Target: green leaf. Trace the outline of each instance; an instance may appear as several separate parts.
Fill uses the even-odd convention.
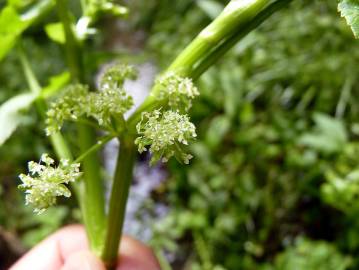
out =
[[[41,94],[42,97],[46,99],[54,95],[55,94],[65,86],[67,85],[70,80],[70,73],[68,72],[64,72],[62,73],[51,77],[48,85],[42,89]]]
[[[341,14],[341,16],[345,18],[347,23],[351,28],[356,38],[359,38],[359,0],[341,0],[338,5],[338,9]]]
[[[312,132],[305,133],[304,135],[299,138],[299,144],[305,145],[318,151],[323,153],[328,154],[336,153],[341,151],[348,140],[348,136],[345,128],[343,123],[339,120],[331,117],[327,115],[316,113],[313,118],[316,125],[315,130]]]
[[[224,8],[224,6],[216,1],[212,0],[199,0],[201,1],[197,1],[197,5],[212,19],[215,19],[221,12]]]
[[[65,35],[62,23],[58,22],[56,23],[51,23],[46,25],[45,27],[45,31],[49,38],[54,41],[58,43],[63,44],[65,43]]]
[[[1,10],[0,15],[0,41],[1,39],[0,46],[0,61],[14,45],[18,37],[28,26],[30,22],[22,21],[20,17],[12,6],[7,6]]]
[[[4,103],[0,106],[0,121],[1,125],[0,134],[0,146],[7,140],[16,129],[18,125],[19,125],[23,122],[24,118],[20,111],[28,108],[37,96],[31,93],[30,94],[26,93],[27,94],[21,94],[14,97],[10,99]]]

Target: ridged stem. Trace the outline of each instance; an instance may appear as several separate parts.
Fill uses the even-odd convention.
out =
[[[84,189],[82,193],[82,210],[84,221],[90,244],[91,249],[97,254],[99,255],[103,247],[103,237],[105,225],[104,196],[102,179],[101,178],[101,168],[99,159],[95,153],[91,153],[84,158],[82,165],[84,173]],[[56,5],[60,19],[63,25],[66,41],[65,45],[66,57],[73,83],[83,83],[84,78],[81,54],[81,49],[73,31],[73,26],[67,4],[67,0],[56,0]],[[78,141],[81,152],[84,152],[91,148],[96,142],[95,132],[90,128],[83,124],[77,124],[78,136]]]
[[[250,22],[254,21],[264,8],[270,4],[271,0],[232,0],[225,8],[221,14],[211,23],[199,33],[197,37],[188,45],[172,63],[166,71],[172,71],[182,76],[191,78],[196,71],[196,67],[204,60],[213,49],[232,36],[247,27]],[[151,92],[152,93],[134,113],[129,119],[129,125],[131,130],[134,130],[137,123],[140,119],[142,112],[151,109],[158,107],[158,102],[156,98],[156,87],[154,87]],[[222,50],[220,54],[215,54],[212,56],[218,59],[231,47],[227,46],[226,50]],[[202,69],[202,74],[206,69]]]
[[[109,206],[108,220],[105,241],[105,245],[101,257],[105,264],[110,269],[116,265],[118,256],[118,251],[122,232],[128,195],[133,176],[133,169],[136,152],[133,137],[124,135],[120,139],[120,148],[115,171],[112,187]]]

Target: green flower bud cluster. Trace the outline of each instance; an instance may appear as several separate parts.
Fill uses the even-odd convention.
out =
[[[177,75],[173,72],[168,72],[157,79],[155,83],[158,88],[156,96],[159,100],[168,100],[168,106],[173,109],[178,110],[182,112],[187,111],[191,108],[193,99],[197,96],[199,96],[199,92],[196,86],[195,86],[190,78],[180,77],[182,76]]]
[[[46,154],[42,154],[39,164],[30,160],[28,164],[29,175],[21,174],[19,176],[23,184],[19,185],[19,188],[25,190],[26,196],[25,195],[26,205],[31,204],[34,208],[34,213],[41,214],[49,207],[55,204],[58,196],[70,197],[71,193],[66,184],[76,181],[81,175],[79,163],[70,163],[69,160],[61,159],[58,167],[54,166],[55,161]]]
[[[100,81],[100,90],[104,90],[110,88],[116,89],[118,88],[122,88],[123,85],[126,79],[135,80],[137,77],[137,71],[133,66],[121,63],[116,63],[107,67],[101,76]]]
[[[57,101],[51,103],[46,115],[47,117],[45,122],[46,124],[46,134],[50,135],[59,131],[63,125],[65,121],[75,121],[83,115],[82,105],[88,94],[88,87],[80,84],[76,84],[68,87],[63,93],[61,97],[56,100]]]
[[[152,112],[143,112],[141,121],[137,125],[137,131],[140,136],[134,141],[138,146],[139,153],[146,151],[148,146],[152,155],[151,164],[153,164],[160,160],[163,162],[167,162],[170,157],[174,156],[179,161],[188,164],[192,156],[186,153],[182,150],[182,146],[187,144],[196,137],[195,127],[187,115],[182,115],[175,111],[166,111],[162,113],[159,109]]]
[[[94,92],[90,92],[87,86],[78,84],[70,86],[65,90],[61,97],[51,104],[47,114],[47,118],[46,122],[47,126],[46,130],[47,136],[60,130],[65,121],[75,121],[82,117],[86,117],[95,119],[99,125],[105,128],[111,127],[113,118],[118,119],[123,119],[123,114],[133,106],[133,101],[132,97],[128,95],[123,87],[125,79],[136,79],[136,72],[133,67],[122,64],[118,64],[108,68],[103,74],[100,80],[99,87],[99,91]]]
[[[162,103],[166,104],[167,111],[155,110],[151,112],[143,112],[141,120],[137,125],[137,130],[139,137],[134,141],[138,146],[138,151],[141,153],[148,149],[152,155],[150,163],[153,164],[160,160],[167,162],[173,156],[180,162],[188,164],[192,156],[184,151],[184,147],[191,141],[195,139],[196,133],[194,124],[190,122],[190,118],[185,114],[191,108],[193,99],[199,95],[199,91],[190,78],[185,78],[178,75],[173,72],[169,72],[156,79],[153,95]]]

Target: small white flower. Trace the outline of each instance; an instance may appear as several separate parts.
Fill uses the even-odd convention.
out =
[[[191,123],[187,115],[182,115],[176,111],[166,111],[162,114],[160,110],[156,110],[150,113],[146,112],[142,113],[142,119],[137,125],[137,131],[140,136],[134,141],[138,146],[138,151],[141,153],[146,151],[147,146],[152,155],[151,163],[153,164],[159,160],[166,162],[168,161],[170,157],[174,156],[179,160],[187,164],[192,157],[191,155],[185,153],[182,149],[183,145],[187,145],[189,141],[193,140],[196,136],[195,127],[193,123]]]
[[[25,190],[25,195],[26,205],[31,204],[34,208],[34,212],[40,214],[48,208],[56,203],[56,197],[62,196],[66,197],[70,197],[72,192],[64,185],[73,182],[81,176],[81,172],[79,170],[80,164],[76,163],[71,163],[66,159],[61,159],[58,167],[52,167],[55,161],[46,154],[42,154],[39,164],[33,161],[28,162],[29,173],[28,175],[20,174],[19,177],[23,184],[19,185],[20,188]]]

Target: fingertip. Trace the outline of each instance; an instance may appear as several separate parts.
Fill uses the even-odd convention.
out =
[[[141,242],[131,237],[127,236],[123,236],[121,242],[120,251],[120,255],[118,259],[118,266],[117,270],[160,270],[160,266],[152,250]]]
[[[89,251],[84,250],[75,253],[71,255],[67,258],[66,259],[62,268],[60,269],[63,270],[105,270],[105,268],[102,262],[93,254]]]
[[[83,250],[88,250],[89,248],[86,232],[83,225],[77,224],[72,224],[65,227],[59,230],[53,235],[51,236],[52,240],[58,243],[59,254],[63,262],[65,258],[70,256],[74,253]]]

